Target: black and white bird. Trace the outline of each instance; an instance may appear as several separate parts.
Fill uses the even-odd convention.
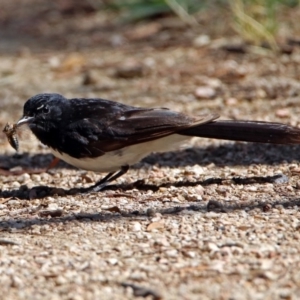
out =
[[[144,108],[125,105],[117,102],[101,99],[87,99],[81,98],[67,99],[60,94],[50,93],[36,95],[28,100],[24,106],[23,117],[18,121],[17,126],[27,124],[35,136],[44,144],[49,147],[51,151],[55,156],[76,167],[97,172],[108,172],[108,175],[87,190],[92,191],[99,191],[106,185],[127,172],[130,166],[138,162],[150,153],[172,150],[178,144],[193,136],[211,138],[252,142],[280,144],[300,144],[300,129],[280,123],[253,121],[216,120],[219,116],[215,114],[209,114],[196,117],[192,117],[164,108]]]

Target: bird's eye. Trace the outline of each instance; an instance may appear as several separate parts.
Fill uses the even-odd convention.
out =
[[[48,106],[44,106],[42,109],[43,114],[47,114],[51,111],[50,110]]]

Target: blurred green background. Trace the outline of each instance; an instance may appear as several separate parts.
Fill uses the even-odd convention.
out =
[[[227,11],[231,16],[232,21],[230,25],[247,42],[257,45],[267,45],[276,51],[277,47],[276,39],[280,24],[280,14],[283,13],[285,8],[293,8],[299,6],[299,0],[206,0],[115,0],[108,0],[104,1],[98,0],[87,0],[95,9],[100,9],[104,8],[118,11],[121,15],[124,21],[129,22],[134,22],[147,19],[160,17],[169,14],[174,14],[178,16],[182,22],[195,26],[199,25],[197,21],[197,14],[201,11],[206,10],[210,10],[215,8],[219,10],[219,18],[222,18],[223,11]]]

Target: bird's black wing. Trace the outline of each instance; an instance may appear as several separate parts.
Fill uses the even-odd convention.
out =
[[[74,157],[80,158],[85,157],[96,157],[102,155],[106,152],[120,149],[131,145],[149,141],[166,136],[176,132],[181,129],[187,128],[212,121],[218,117],[217,115],[205,115],[198,118],[192,118],[180,113],[174,112],[167,109],[144,109],[125,106],[117,109],[112,114],[111,110],[106,110],[105,114],[94,109],[94,113],[90,108],[88,117],[84,117],[83,111],[81,114],[82,118],[71,123],[64,129],[64,150],[68,150],[68,154]]]

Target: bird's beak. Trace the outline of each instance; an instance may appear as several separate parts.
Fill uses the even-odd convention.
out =
[[[34,118],[35,117],[23,116],[17,123],[17,127],[18,127],[22,125],[30,123]]]

